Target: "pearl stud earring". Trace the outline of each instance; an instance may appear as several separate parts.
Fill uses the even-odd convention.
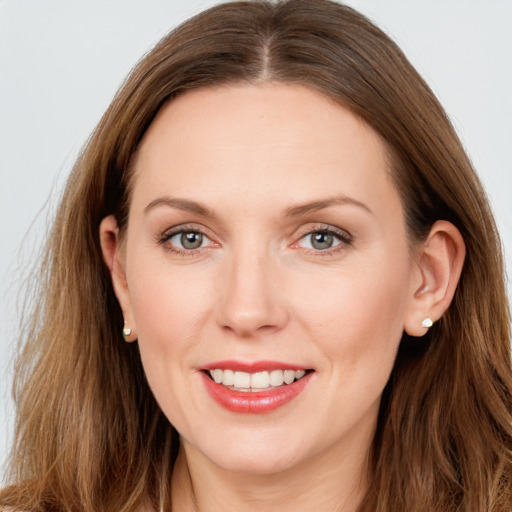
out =
[[[432,327],[433,323],[432,319],[428,317],[423,320],[421,325],[422,325],[423,328],[428,328]]]
[[[128,327],[127,328],[126,325],[123,327],[122,334],[125,341],[129,341],[129,338],[132,333],[132,329]]]

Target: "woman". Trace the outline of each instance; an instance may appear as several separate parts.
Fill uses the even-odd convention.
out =
[[[354,10],[325,0],[295,0],[280,3],[234,2],[207,10],[172,32],[136,67],[103,118],[72,172],[44,261],[43,299],[30,324],[19,371],[17,436],[11,486],[0,493],[0,504],[22,510],[204,510],[235,509],[381,511],[483,510],[502,511],[511,509],[512,383],[509,349],[509,321],[498,238],[485,196],[458,139],[437,100],[394,43]]]

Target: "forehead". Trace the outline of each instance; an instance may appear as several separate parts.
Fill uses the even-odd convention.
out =
[[[174,195],[198,194],[214,200],[222,200],[222,194],[252,196],[263,194],[269,197],[309,200],[311,196],[328,194],[330,188],[334,192],[366,197],[380,194],[391,186],[388,147],[377,133],[352,113],[329,98],[307,87],[281,84],[267,84],[259,86],[235,85],[204,89],[188,92],[169,102],[161,109],[140,144],[135,167],[134,196],[149,195],[157,190]]]

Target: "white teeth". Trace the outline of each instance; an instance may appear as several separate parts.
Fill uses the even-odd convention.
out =
[[[223,374],[222,384],[226,386],[234,385],[234,376],[235,372],[231,370],[225,370],[224,369]]]
[[[273,386],[280,386],[283,384],[284,380],[283,371],[281,370],[274,370],[272,371],[271,371],[269,376],[270,378],[270,385]]]
[[[270,385],[270,380],[269,373],[265,371],[261,372],[257,373],[251,374],[251,388],[255,388],[260,389],[268,388]]]
[[[284,373],[284,381],[286,384],[290,384],[294,381],[295,377],[295,371],[291,370],[285,370]]]
[[[305,376],[306,370],[276,370],[251,373],[229,370],[215,369],[209,371],[212,378],[216,383],[235,388],[239,391],[261,390],[271,387],[277,387],[283,385],[283,383],[288,385]]]
[[[233,386],[239,388],[250,388],[251,376],[251,374],[245,372],[237,371],[234,374],[234,381]]]

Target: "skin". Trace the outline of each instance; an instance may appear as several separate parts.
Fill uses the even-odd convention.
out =
[[[453,225],[438,221],[425,243],[413,248],[408,241],[401,199],[391,180],[388,150],[379,135],[348,111],[309,88],[280,84],[229,86],[186,93],[162,108],[139,146],[127,231],[120,237],[114,217],[107,217],[100,226],[103,251],[126,322],[138,341],[147,378],[160,407],[181,435],[181,451],[173,476],[173,508],[180,511],[249,510],[355,510],[366,487],[365,470],[383,388],[388,380],[403,331],[418,337],[427,332],[420,324],[425,317],[439,318],[450,302],[463,261],[463,242]],[[224,409],[207,395],[200,370],[211,362],[229,359],[242,361],[277,360],[315,370],[303,392],[286,405],[266,414],[239,414]],[[180,246],[180,228],[204,234],[201,248],[191,250]],[[333,247],[321,250],[313,244],[312,231],[332,232]]]

